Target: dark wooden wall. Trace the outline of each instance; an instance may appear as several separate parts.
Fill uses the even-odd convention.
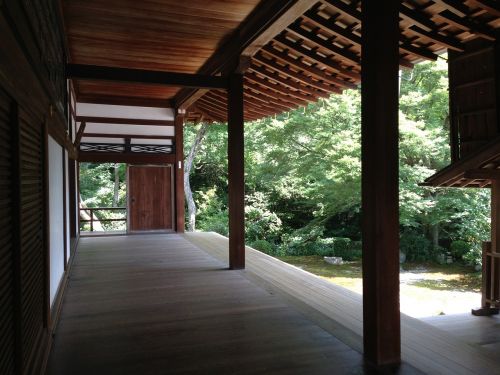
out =
[[[46,146],[48,133],[67,149],[71,144],[67,136],[66,105],[66,83],[64,75],[65,57],[59,13],[59,2],[50,0],[5,0],[0,2],[0,212],[0,374],[41,374],[51,341],[52,318],[49,303],[49,278],[47,200]]]
[[[496,137],[500,135],[500,127],[498,109],[500,64],[498,43],[488,42],[481,40],[477,40],[468,44],[465,51],[461,53],[450,51],[449,56],[450,102],[450,136],[452,155],[452,161],[456,161],[474,152]]]

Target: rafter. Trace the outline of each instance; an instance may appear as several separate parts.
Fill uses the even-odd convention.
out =
[[[303,62],[303,60],[292,57],[286,52],[278,51],[277,49],[270,46],[267,46],[262,49],[270,55],[296,67],[296,68],[307,72],[321,80],[347,88],[351,88],[353,89],[357,87],[354,83],[330,75],[324,71],[313,65],[309,65]]]
[[[288,65],[284,66],[280,65],[276,60],[267,58],[261,53],[254,56],[254,60],[261,64],[266,66],[285,75],[293,78],[305,84],[318,89],[329,92],[342,92],[335,87],[320,81],[315,80],[308,76],[303,73],[292,71]]]
[[[360,74],[356,72],[348,70],[333,60],[329,57],[322,56],[312,49],[310,50],[305,47],[299,42],[294,42],[286,37],[285,35],[280,35],[275,38],[275,40],[284,46],[291,49],[295,51],[299,54],[305,56],[310,59],[326,67],[335,71],[339,74],[356,80],[360,80]]]

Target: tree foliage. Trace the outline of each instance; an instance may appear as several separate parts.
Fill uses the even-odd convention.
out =
[[[335,95],[303,108],[272,118],[268,118],[245,125],[245,157],[247,241],[267,252],[286,254],[332,253],[337,238],[347,238],[353,254],[359,254],[360,228],[360,178],[361,174],[360,149],[360,91],[348,90],[342,95]],[[489,224],[489,191],[477,189],[438,189],[418,186],[429,176],[449,164],[448,130],[449,126],[447,66],[443,59],[437,62],[418,64],[412,72],[402,72],[400,96],[400,219],[401,249],[412,260],[432,260],[440,253],[449,251],[451,243],[459,240],[466,244],[467,249],[461,257],[477,263],[480,243],[488,238]],[[207,137],[195,160],[196,167],[191,177],[196,201],[200,207],[199,214],[200,229],[218,231],[227,235],[227,127],[223,124],[212,124],[207,133]],[[186,137],[188,144],[194,138],[195,126],[189,128]]]

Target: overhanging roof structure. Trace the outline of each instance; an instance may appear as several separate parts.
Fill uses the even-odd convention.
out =
[[[346,89],[355,87],[360,83],[361,43],[361,1],[346,1],[340,0],[267,2],[255,0],[231,1],[155,1],[105,3],[95,0],[76,0],[63,3],[70,63],[74,64],[168,72],[199,74],[209,76],[224,75],[239,55],[248,56],[245,66],[245,120],[253,120],[290,110]],[[448,49],[462,52],[464,43],[476,38],[495,40],[496,31],[500,26],[500,11],[497,3],[489,0],[406,0],[401,3],[400,18],[400,67],[409,69],[417,62],[424,60],[435,60],[438,54]],[[227,103],[225,90],[198,88],[181,88],[137,83],[109,82],[75,79],[77,102],[186,108],[188,120],[226,121]]]

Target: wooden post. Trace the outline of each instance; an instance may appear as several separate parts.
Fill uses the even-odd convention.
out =
[[[245,266],[245,234],[244,211],[244,123],[243,100],[243,75],[235,73],[229,76],[228,103],[228,169],[229,191],[229,265],[230,269],[243,269]]]
[[[400,363],[401,352],[399,294],[399,221],[398,198],[398,76],[399,54],[398,50],[399,28],[399,11],[400,1],[390,0],[382,2],[366,1],[362,4],[363,19],[362,42],[362,196],[363,274],[364,356],[369,362],[379,366],[392,365]]]
[[[175,173],[175,194],[176,230],[178,232],[183,233],[185,229],[185,203],[184,180],[184,153],[183,134],[185,110],[177,110],[175,118],[175,167],[174,165]]]
[[[491,293],[491,298],[495,300],[500,297],[500,277],[499,272],[500,268],[499,259],[494,255],[499,253],[500,245],[500,180],[494,179],[496,180],[491,180],[491,253],[492,255],[491,260],[490,273],[491,283],[490,287]],[[498,305],[494,307],[498,307]]]

